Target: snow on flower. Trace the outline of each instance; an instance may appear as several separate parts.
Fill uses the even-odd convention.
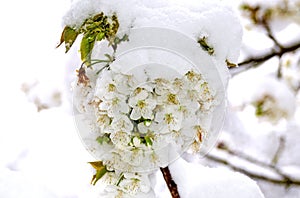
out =
[[[240,40],[241,30],[233,13],[230,9],[219,9],[219,4],[209,4],[209,8],[194,5],[191,0],[183,4],[167,0],[154,3],[133,0],[124,2],[114,1],[103,3],[94,0],[90,0],[84,10],[81,3],[76,4],[65,17],[64,25],[78,29],[88,16],[93,16],[97,13],[107,16],[113,23],[107,22],[107,31],[113,33],[105,35],[106,40],[101,33],[95,35],[95,44],[98,38],[102,42],[101,49],[86,51],[91,55],[82,59],[91,61],[80,73],[84,74],[75,88],[74,102],[85,119],[79,120],[88,122],[86,131],[92,132],[84,132],[86,139],[93,140],[96,146],[89,142],[93,147],[88,149],[102,165],[98,171],[106,170],[104,177],[108,180],[114,197],[132,193],[136,195],[146,189],[151,191],[142,173],[146,175],[159,168],[167,166],[186,150],[198,153],[213,120],[213,112],[221,112],[224,106],[218,106],[224,98],[223,92],[218,90],[225,88],[228,75],[226,68],[226,62],[232,63],[236,62]],[[184,45],[187,38],[191,38],[191,43],[186,45],[164,46],[158,45],[155,38],[153,44],[147,42],[152,40],[153,36],[144,43],[140,39],[146,33],[152,32],[151,28],[145,28],[143,34],[132,29],[148,26],[156,28],[173,29],[172,33],[166,31],[172,40],[182,40]],[[214,25],[223,16],[230,21],[232,28],[227,29],[228,23]],[[101,171],[93,177],[97,180],[104,175]],[[150,44],[160,48],[143,48]],[[107,54],[109,47],[113,47],[113,52]],[[210,136],[214,136],[216,130],[212,129]],[[200,53],[190,54],[191,49]],[[163,40],[161,35],[159,30],[159,41]],[[105,146],[105,153],[99,150]],[[127,40],[122,40],[123,36],[128,36]],[[151,4],[160,4],[153,8]],[[97,22],[96,18],[89,18],[93,21]],[[224,33],[220,35],[216,28]],[[124,41],[129,45],[124,44],[118,45]],[[161,9],[162,4],[167,9]],[[230,35],[236,35],[233,40]],[[130,174],[140,175],[131,177]],[[127,12],[129,7],[132,13]],[[111,12],[116,15],[110,16]],[[98,59],[104,57],[103,61]]]
[[[125,74],[114,69],[107,68],[102,70],[99,74],[94,85],[88,84],[85,91],[83,84],[76,84],[75,89],[77,94],[81,95],[76,102],[77,106],[85,109],[84,114],[89,123],[96,122],[92,128],[86,129],[94,132],[90,139],[93,137],[96,144],[91,151],[103,165],[108,172],[104,180],[110,185],[115,186],[116,193],[119,189],[127,194],[135,194],[141,191],[142,187],[146,194],[150,188],[150,184],[144,181],[145,176],[140,175],[142,171],[146,175],[160,167],[165,166],[183,152],[190,148],[194,151],[198,151],[205,136],[201,127],[201,118],[197,115],[207,113],[214,108],[215,103],[214,94],[214,90],[210,88],[207,82],[198,71],[190,70],[183,74],[181,78],[177,77],[172,79],[167,79],[162,76],[146,82],[138,84],[134,75]],[[97,150],[105,147],[106,153]],[[202,108],[204,103],[207,108]]]
[[[287,120],[293,118],[295,111],[296,103],[293,91],[283,82],[273,77],[267,77],[263,79],[258,79],[250,84],[248,86],[247,90],[240,89],[239,92],[244,97],[243,100],[244,102],[238,105],[240,105],[254,113],[252,114],[260,120],[264,121],[268,121],[275,125],[279,123],[282,120]],[[237,78],[232,81],[238,80],[244,76]]]

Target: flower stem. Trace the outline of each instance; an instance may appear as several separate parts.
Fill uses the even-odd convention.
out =
[[[160,168],[161,171],[163,175],[165,181],[171,194],[172,198],[180,198],[180,196],[178,190],[177,185],[173,179],[172,177],[169,169],[168,166],[164,168]]]

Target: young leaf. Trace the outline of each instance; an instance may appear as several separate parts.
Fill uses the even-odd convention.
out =
[[[145,136],[144,138],[147,146],[152,146],[153,143],[150,137],[149,136]]]
[[[97,34],[96,40],[99,41],[101,41],[104,37],[105,39],[105,33],[101,32]]]
[[[102,178],[106,173],[107,172],[106,168],[104,168],[100,170],[97,170],[95,175],[93,175],[93,177],[91,181],[91,184],[94,185],[96,184],[98,180]]]
[[[63,43],[65,43],[66,52],[65,50],[66,54],[67,53],[75,41],[78,35],[78,32],[74,29],[68,26],[66,26],[63,31],[61,37],[60,42],[57,47],[58,47]]]
[[[107,170],[106,168],[101,161],[97,161],[95,162],[89,162],[96,171],[96,173],[97,174],[93,175],[92,181],[91,179],[91,184],[94,185],[96,184],[99,179],[100,179],[106,174]]]
[[[87,162],[91,165],[92,165],[93,168],[97,170],[100,170],[104,167],[106,166],[104,166],[102,161],[96,161],[94,162]]]
[[[238,67],[238,65],[229,61],[226,59],[226,61],[225,61],[227,65],[228,68],[237,67]]]
[[[111,141],[110,140],[109,136],[105,134],[106,135],[100,136],[96,139],[99,144],[107,143]]]
[[[87,34],[83,36],[80,47],[81,58],[83,62],[85,62],[87,66],[90,66],[91,64],[91,55],[94,44],[96,39],[95,35],[91,35]]]
[[[206,39],[206,37],[201,37],[203,38],[198,39],[198,43],[200,44],[201,48],[209,53],[209,55],[213,55],[214,53],[214,48],[208,45]]]

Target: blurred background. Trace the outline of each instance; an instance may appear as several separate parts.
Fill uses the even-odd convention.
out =
[[[1,93],[0,112],[1,119],[0,130],[0,197],[19,197],[21,191],[23,197],[62,197],[66,198],[87,197],[97,193],[89,184],[93,172],[86,162],[93,160],[83,147],[78,136],[72,115],[72,97],[70,87],[79,60],[73,60],[73,53],[65,54],[63,48],[56,48],[63,28],[61,22],[64,14],[70,6],[70,0],[61,0],[43,1],[33,0],[1,1],[0,6],[1,31],[0,35],[1,65],[0,89]],[[238,68],[229,68],[232,75],[228,89],[228,108],[227,117],[223,130],[215,147],[206,157],[197,159],[199,163],[214,167],[225,167],[245,174],[257,181],[266,198],[300,198],[300,77],[300,0],[228,1],[236,9],[244,29],[243,41]]]

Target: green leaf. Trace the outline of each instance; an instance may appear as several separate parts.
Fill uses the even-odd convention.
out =
[[[92,165],[93,168],[97,170],[101,170],[104,166],[102,161],[96,161],[94,162],[87,162],[91,165]]]
[[[65,43],[66,52],[65,50],[66,54],[72,46],[76,39],[78,35],[78,32],[74,29],[68,26],[66,26],[63,31],[61,37],[60,42],[57,47],[58,47],[63,43]]]
[[[153,143],[150,137],[149,136],[145,136],[144,138],[146,142],[147,147],[148,146],[152,146]]]
[[[209,53],[209,55],[213,55],[214,53],[214,48],[208,45],[206,39],[206,37],[203,37],[199,39],[198,42],[200,44],[201,48]]]
[[[87,34],[83,36],[80,47],[81,59],[82,61],[86,63],[87,66],[90,66],[91,64],[91,57],[92,49],[93,49],[96,38],[95,35],[91,35]]]
[[[106,135],[100,136],[96,139],[99,144],[107,143],[110,142],[110,138],[109,138],[108,134],[104,134]]]
[[[92,181],[91,179],[91,184],[94,185],[96,184],[98,180],[102,178],[106,173],[107,172],[108,172],[106,168],[101,161],[97,161],[95,162],[89,162],[93,167],[96,171],[96,173],[97,174],[93,175]]]
[[[263,104],[265,103],[261,102],[257,104],[256,103],[255,115],[259,117],[264,115],[265,112],[264,111]]]
[[[96,40],[99,41],[101,41],[104,37],[105,39],[105,33],[103,32],[101,32],[97,34]]]

